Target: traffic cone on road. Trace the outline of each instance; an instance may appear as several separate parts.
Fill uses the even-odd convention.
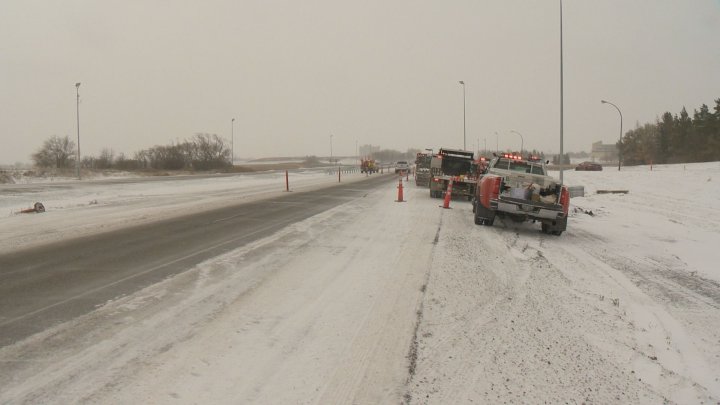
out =
[[[448,184],[447,190],[446,190],[443,204],[441,207],[445,209],[450,209],[450,203],[452,192],[453,182],[452,178]]]
[[[403,189],[402,178],[399,178],[398,192],[398,196],[396,202],[405,202],[403,199]]]

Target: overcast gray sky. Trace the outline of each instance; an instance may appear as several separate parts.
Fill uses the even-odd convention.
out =
[[[519,149],[521,138],[510,130],[524,134],[524,147],[558,152],[560,124],[559,1],[407,0],[254,0],[158,1],[2,0],[0,12],[0,163],[26,162],[45,139],[53,135],[77,137],[75,83],[80,81],[80,132],[82,153],[97,155],[104,146],[129,155],[144,148],[192,137],[196,132],[213,133],[230,139],[231,119],[235,117],[235,152],[240,157],[328,155],[332,138],[334,154],[354,155],[356,142],[395,149],[463,147],[463,95],[459,79],[466,82],[468,149],[482,146]],[[720,0],[564,0],[565,151],[589,151],[592,141],[615,142],[619,136],[619,115],[611,106],[600,104],[601,99],[611,100],[622,109],[625,129],[653,120],[665,111],[678,112],[684,105],[691,111],[720,97]]]

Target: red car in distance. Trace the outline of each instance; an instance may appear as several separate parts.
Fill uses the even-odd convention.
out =
[[[594,162],[590,162],[586,161],[579,164],[575,169],[577,171],[602,171],[603,169],[602,165],[599,164]]]

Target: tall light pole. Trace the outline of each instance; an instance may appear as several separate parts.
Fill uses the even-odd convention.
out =
[[[332,165],[333,153],[333,147],[332,143],[333,135],[332,133],[330,136],[330,162]]]
[[[563,184],[563,165],[562,167],[564,151],[563,146],[563,123],[564,125],[563,107],[564,103],[563,98],[564,91],[563,90],[563,31],[562,0],[560,0],[560,157],[558,161],[560,165],[560,183]]]
[[[496,139],[496,152],[499,152],[499,136],[497,131],[495,131]]]
[[[618,171],[622,170],[621,169],[622,151],[621,147],[622,141],[622,134],[623,136],[622,127],[622,122],[623,120],[621,111],[618,106],[617,106],[611,102],[605,100],[601,100],[602,105],[603,104],[609,104],[613,106],[618,112],[620,116],[620,134],[618,148]]]
[[[458,83],[462,85],[463,93],[463,150],[466,150],[466,105],[465,88],[465,84],[462,80]]]
[[[79,109],[79,88],[81,84],[80,82],[75,83],[76,89],[76,101],[77,123],[77,155],[76,170],[76,174],[79,180],[81,179],[80,174],[80,132]]]
[[[234,124],[235,118],[232,118],[231,121],[231,166],[234,166]]]
[[[522,134],[517,131],[513,130],[509,131],[518,134],[521,138],[521,147],[520,152],[521,156],[523,154],[524,144],[524,139],[522,135]]]

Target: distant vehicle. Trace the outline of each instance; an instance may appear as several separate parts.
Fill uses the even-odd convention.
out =
[[[598,163],[586,161],[579,164],[575,169],[577,171],[602,171],[603,169],[602,165],[598,164]]]
[[[378,165],[377,165],[375,160],[371,159],[362,159],[361,162],[361,173],[369,173],[367,174],[377,173],[379,170]]]
[[[409,165],[407,161],[397,161],[395,165],[395,173],[407,173],[409,170]]]

